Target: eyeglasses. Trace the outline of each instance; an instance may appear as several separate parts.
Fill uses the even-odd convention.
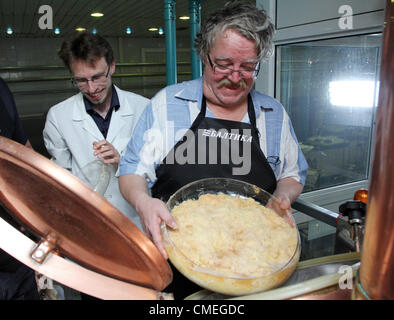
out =
[[[258,62],[252,67],[245,67],[241,69],[241,68],[237,70],[218,64],[213,64],[213,63],[209,55],[207,55],[209,63],[215,74],[226,75],[230,75],[234,72],[238,72],[240,76],[241,77],[245,79],[256,78],[259,72],[260,68],[260,63]]]
[[[110,69],[110,66],[108,66],[108,69],[105,75],[104,73],[95,75],[90,79],[82,78],[71,78],[72,83],[80,87],[87,86],[89,81],[90,81],[93,83],[104,83],[108,77]]]

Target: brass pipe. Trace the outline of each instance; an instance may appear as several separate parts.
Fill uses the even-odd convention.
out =
[[[394,14],[394,0],[387,0],[381,69],[380,82],[380,91],[377,114],[376,141],[366,216],[366,228],[361,258],[360,276],[359,284],[362,288],[364,298],[377,299],[394,299],[394,198],[393,194],[394,186],[394,162],[393,158],[394,150],[394,46],[394,28],[393,24]]]

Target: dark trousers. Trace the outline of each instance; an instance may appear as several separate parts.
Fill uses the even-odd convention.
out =
[[[33,270],[22,264],[13,272],[0,272],[0,300],[40,300]]]

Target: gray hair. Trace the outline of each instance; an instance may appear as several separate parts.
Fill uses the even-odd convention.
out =
[[[200,33],[197,34],[195,41],[195,49],[203,62],[209,53],[214,43],[219,32],[223,32],[229,29],[235,30],[248,39],[255,41],[257,50],[257,56],[259,60],[263,60],[270,56],[272,52],[272,43],[274,31],[274,27],[267,15],[265,10],[259,10],[256,6],[249,2],[232,1],[226,3],[224,7],[211,14],[201,28]]]

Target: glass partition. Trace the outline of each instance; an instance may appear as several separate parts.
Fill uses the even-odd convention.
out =
[[[304,192],[310,191],[367,179],[371,154],[374,112],[377,102],[379,82],[380,56],[382,38],[380,33],[283,45],[277,46],[277,77],[276,96],[286,108],[292,120],[297,137],[310,167],[308,173]]]

